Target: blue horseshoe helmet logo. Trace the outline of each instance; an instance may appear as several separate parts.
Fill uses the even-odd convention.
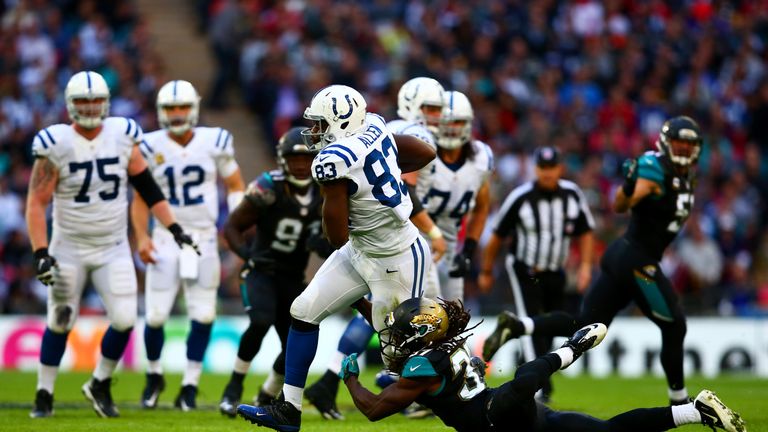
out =
[[[345,94],[345,99],[349,105],[349,109],[347,113],[340,115],[337,110],[337,99],[334,97],[332,97],[332,109],[333,113],[337,118],[342,119],[347,119],[352,115],[353,111],[352,100],[351,102],[349,94]]]

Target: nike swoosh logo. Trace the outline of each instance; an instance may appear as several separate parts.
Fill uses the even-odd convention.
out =
[[[266,415],[266,413],[256,413],[256,415],[257,417]]]
[[[330,157],[331,156],[325,156],[321,157],[318,157],[318,162],[322,162]]]
[[[416,369],[420,368],[421,365],[416,365],[418,366],[412,367],[409,368],[411,372],[415,371]]]
[[[391,273],[395,273],[399,271],[400,270],[392,270],[386,269],[386,273],[390,274]]]

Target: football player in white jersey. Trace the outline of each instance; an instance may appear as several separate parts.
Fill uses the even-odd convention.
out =
[[[170,206],[152,177],[138,147],[143,138],[142,130],[134,120],[120,117],[108,117],[110,93],[103,76],[91,71],[75,73],[65,88],[66,105],[72,124],[56,124],[41,130],[33,140],[32,148],[35,158],[27,201],[27,221],[38,279],[48,286],[47,326],[42,339],[36,398],[31,417],[47,417],[52,415],[54,382],[65,350],[67,337],[75,322],[83,289],[89,278],[100,295],[111,323],[103,337],[101,345],[101,357],[91,379],[81,389],[101,417],[117,417],[119,413],[112,400],[110,388],[112,374],[127,345],[137,314],[137,283],[127,235],[127,182],[143,197],[161,224],[167,227],[175,244],[197,247],[176,221]],[[53,201],[53,226],[50,244],[47,236],[46,207]]]
[[[355,304],[362,310],[363,297],[372,294],[369,317],[375,329],[384,328],[385,315],[405,299],[421,296],[424,275],[432,264],[430,251],[409,218],[412,208],[406,187],[400,179],[401,173],[420,169],[435,157],[435,152],[430,146],[417,138],[406,135],[392,136],[381,116],[366,112],[366,102],[360,93],[345,85],[332,85],[316,93],[303,115],[315,124],[304,132],[312,146],[321,148],[312,165],[312,177],[319,183],[324,197],[323,214],[323,228],[328,239],[337,249],[324,263],[303,293],[292,303],[291,310],[292,320],[286,351],[286,372],[283,393],[284,399],[265,406],[239,405],[237,413],[253,423],[284,431],[300,430],[302,398],[307,373],[317,348],[319,324],[328,315]]]
[[[489,146],[472,138],[473,109],[467,97],[461,92],[452,91],[444,93],[444,104],[437,135],[438,157],[426,167],[419,171],[416,192],[421,199],[424,207],[445,237],[448,246],[445,258],[429,271],[424,297],[454,300],[463,300],[464,277],[470,269],[476,246],[488,216],[490,200],[489,179],[493,169],[493,155]],[[465,237],[462,251],[457,250],[457,238],[465,216],[467,216]]]
[[[157,116],[162,129],[146,134],[139,147],[147,161],[155,180],[168,198],[176,216],[200,246],[200,256],[174,246],[172,236],[163,226],[154,225],[151,239],[147,232],[149,212],[145,202],[138,196],[132,203],[131,212],[140,257],[147,265],[145,292],[146,323],[144,331],[144,340],[149,364],[141,403],[144,408],[154,408],[165,385],[160,357],[164,341],[164,325],[172,309],[179,287],[183,287],[187,312],[192,325],[187,339],[187,364],[175,406],[185,411],[196,408],[196,395],[204,357],[216,312],[216,298],[220,280],[220,262],[218,249],[216,224],[219,206],[217,179],[222,178],[227,190],[227,201],[230,209],[235,209],[244,195],[244,183],[234,155],[232,134],[223,128],[197,127],[200,97],[191,83],[181,80],[174,80],[163,85],[157,95]]]
[[[389,122],[386,127],[394,134],[413,135],[436,149],[435,135],[438,131],[443,104],[444,90],[441,84],[432,78],[416,77],[404,83],[399,90],[397,103],[398,107],[397,113],[400,118]],[[338,374],[342,360],[353,353],[359,354],[364,351],[374,331],[365,318],[358,314],[348,324],[338,343],[338,349],[329,362],[327,370],[318,381],[306,389],[305,396],[321,413],[326,419],[343,419],[336,404],[339,382]],[[438,262],[445,253],[447,246],[441,231],[424,208],[416,190],[419,172],[402,173],[402,178],[408,189],[413,208],[410,219],[419,230],[430,238],[433,261]],[[405,415],[412,416],[411,411],[407,410]]]

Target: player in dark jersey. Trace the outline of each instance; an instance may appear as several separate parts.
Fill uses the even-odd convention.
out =
[[[359,371],[355,354],[344,359],[340,373],[357,407],[369,420],[376,421],[396,413],[415,401],[429,407],[447,425],[459,431],[594,432],[664,431],[685,424],[699,423],[733,432],[746,432],[745,423],[738,414],[728,408],[710,390],[703,390],[693,402],[678,406],[636,409],[618,415],[608,420],[601,420],[581,413],[555,411],[535,401],[534,394],[555,371],[569,367],[583,352],[599,345],[608,330],[603,324],[591,324],[579,330],[569,338],[561,348],[523,365],[516,371],[515,378],[496,388],[488,388],[484,380],[485,363],[477,357],[470,357],[465,348],[469,315],[459,301],[437,302],[427,298],[414,298],[401,303],[387,318],[387,327],[382,331],[391,333],[390,344],[382,345],[382,352],[389,357],[391,369],[400,373],[400,379],[375,395],[362,386],[358,379]]]
[[[224,234],[230,246],[245,262],[241,275],[243,282],[241,286],[243,303],[250,320],[249,326],[241,337],[238,353],[230,380],[225,389],[220,405],[220,411],[224,414],[234,417],[243,391],[243,380],[269,328],[274,325],[285,349],[291,317],[289,311],[292,302],[305,288],[304,274],[311,250],[326,258],[333,250],[322,237],[320,208],[322,203],[318,188],[313,184],[310,169],[316,152],[307,148],[301,135],[303,128],[297,127],[290,130],[281,137],[277,149],[277,159],[280,169],[263,174],[248,186],[244,199],[229,217],[224,228]],[[285,369],[285,358],[282,352],[275,361],[273,369],[259,392],[258,403],[263,404],[270,402],[281,390]],[[248,248],[244,235],[252,226],[256,226],[256,238]]]
[[[496,329],[486,341],[483,352],[484,359],[489,360],[506,340],[526,334],[567,336],[582,325],[595,321],[609,325],[619,311],[634,301],[645,315],[662,330],[661,363],[668,381],[668,396],[672,404],[686,403],[689,399],[684,383],[683,362],[683,343],[686,331],[686,320],[671,283],[663,273],[659,265],[663,253],[687,219],[693,205],[694,170],[701,148],[701,133],[698,124],[689,117],[681,116],[665,121],[657,142],[658,152],[648,152],[636,159],[629,159],[624,164],[625,183],[617,192],[613,207],[615,211],[622,213],[631,209],[631,219],[626,233],[609,245],[601,260],[601,274],[586,293],[578,320],[561,311],[532,318],[524,317],[518,318],[507,311],[500,315]]]

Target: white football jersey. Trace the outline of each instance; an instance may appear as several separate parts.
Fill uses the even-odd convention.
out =
[[[113,245],[127,238],[127,183],[128,177],[127,170],[133,146],[142,140],[142,129],[134,120],[121,117],[107,117],[102,124],[103,128],[97,137],[90,141],[77,133],[71,124],[56,124],[41,130],[35,137],[32,144],[32,152],[35,157],[45,157],[57,167],[59,176],[53,196],[53,230],[55,235],[63,235],[79,243],[95,246]]]
[[[412,209],[412,204],[407,194],[407,188],[401,180],[401,171],[397,163],[397,149],[396,144],[382,117],[368,112],[366,116],[366,129],[361,133],[341,139],[323,148],[313,160],[312,169],[313,178],[318,182],[346,179],[351,180],[349,194],[349,219],[350,241],[353,247],[372,257],[383,257],[395,255],[407,248],[417,239],[418,231],[409,219]]]
[[[489,146],[479,140],[472,140],[471,145],[473,149],[474,155],[459,166],[449,166],[438,157],[428,165],[420,170],[416,189],[424,207],[431,217],[441,230],[447,242],[456,242],[458,233],[463,217],[474,207],[477,193],[485,180],[489,177],[493,169],[493,155]]]
[[[413,122],[402,119],[395,119],[386,124],[392,134],[398,134],[415,136],[428,144],[434,149],[436,149],[436,144],[434,135],[421,123]]]
[[[139,148],[147,161],[155,180],[172,206],[178,223],[186,229],[194,229],[207,230],[214,229],[218,216],[219,204],[217,182],[217,176],[228,177],[239,168],[234,158],[233,138],[231,133],[222,128],[194,127],[194,137],[184,147],[169,137],[167,131],[163,129],[146,134]]]

